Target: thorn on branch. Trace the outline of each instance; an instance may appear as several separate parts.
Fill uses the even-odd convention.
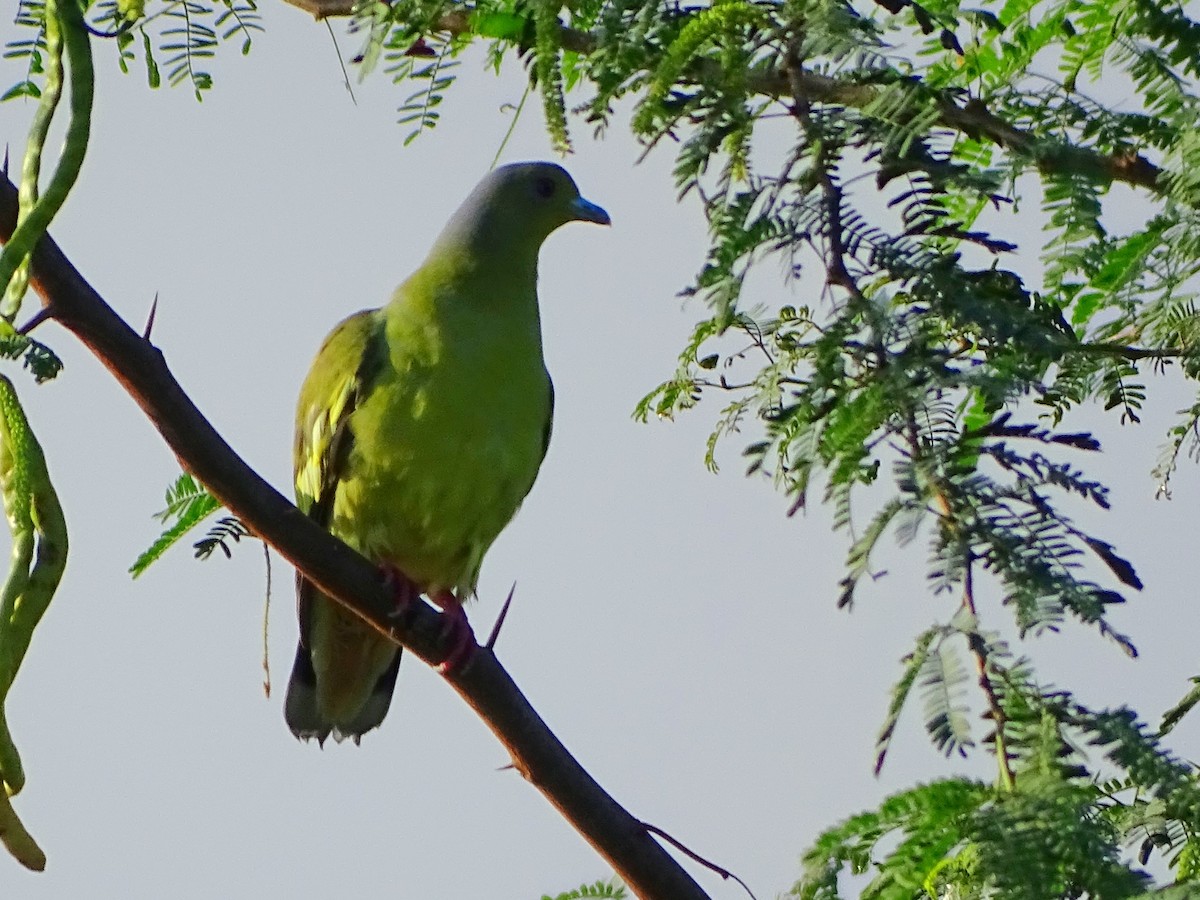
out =
[[[492,651],[498,638],[501,628],[505,620],[511,605],[515,591],[516,582],[514,582],[500,611],[490,634],[484,646],[490,651]]]
[[[156,292],[151,306],[143,333],[143,339],[149,343],[151,334],[155,321],[159,296]]]
[[[18,330],[18,334],[27,335],[46,320],[52,318],[54,314],[52,306],[46,305],[40,309],[22,326]]]

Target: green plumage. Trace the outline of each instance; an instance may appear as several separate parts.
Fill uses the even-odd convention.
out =
[[[603,210],[581,199],[567,172],[549,163],[503,166],[484,179],[449,222],[421,267],[398,288],[385,308],[359,312],[339,324],[324,343],[301,390],[297,413],[295,475],[297,506],[369,559],[399,570],[428,595],[450,591],[462,602],[474,592],[484,555],[532,487],[550,436],[553,389],[543,361],[536,287],[538,250],[551,231],[570,220],[609,221]],[[297,737],[360,737],[386,715],[399,663],[399,649],[298,577],[300,641],[285,708],[286,719]]]

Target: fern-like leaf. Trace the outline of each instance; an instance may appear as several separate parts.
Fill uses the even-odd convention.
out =
[[[154,516],[168,526],[146,551],[140,554],[128,570],[135,579],[195,527],[221,508],[221,504],[188,473],[183,473],[166,491],[166,507]]]
[[[610,881],[598,881],[592,884],[586,884],[572,890],[558,894],[553,897],[544,894],[541,900],[625,900],[629,896],[624,886],[614,879]]]
[[[225,516],[213,525],[206,536],[194,544],[195,557],[202,560],[206,559],[218,548],[228,560],[232,556],[231,544],[238,543],[244,537],[250,537],[254,535],[239,518],[232,516]]]
[[[963,699],[963,687],[967,679],[967,671],[954,644],[946,639],[931,646],[919,672],[918,680],[925,702],[926,728],[935,746],[948,756],[956,752],[961,756],[966,756],[966,748],[973,745],[967,713]]]
[[[917,637],[915,647],[903,660],[904,667],[901,677],[893,688],[886,717],[876,741],[876,758],[874,769],[876,776],[881,772],[901,713],[914,686],[927,661],[934,640],[945,635],[947,630],[944,626],[933,626]]]

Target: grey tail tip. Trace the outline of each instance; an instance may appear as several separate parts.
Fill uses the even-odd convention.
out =
[[[401,654],[398,649],[392,663],[375,684],[367,701],[352,721],[336,723],[330,722],[321,711],[317,702],[316,679],[308,649],[299,642],[286,697],[284,711],[287,724],[295,738],[304,741],[315,739],[323,750],[326,739],[331,735],[338,744],[350,737],[356,745],[360,745],[362,736],[380,725],[389,709],[397,677]]]
[[[320,716],[317,706],[314,687],[299,683],[293,678],[288,689],[285,705],[285,719],[290,730],[297,739],[305,742],[315,739],[319,746],[323,748],[325,742],[332,732],[332,726]]]
[[[313,740],[317,742],[319,749],[324,749],[325,742],[332,735],[335,743],[341,743],[348,738],[353,740],[356,746],[361,745],[362,734],[349,731],[344,732],[337,728],[326,725],[311,729],[299,729],[288,726],[295,737],[302,742]]]

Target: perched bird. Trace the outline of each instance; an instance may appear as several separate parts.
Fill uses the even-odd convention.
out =
[[[539,249],[550,233],[570,220],[609,224],[607,212],[582,198],[568,172],[551,163],[521,163],[498,168],[485,177],[450,219],[421,266],[396,290],[387,306],[356,313],[340,323],[325,340],[302,387],[298,403],[294,461],[295,491],[299,508],[384,570],[402,595],[426,594],[445,611],[461,616],[460,604],[474,592],[483,556],[530,491],[544,455],[552,426],[553,388],[544,364],[536,288]],[[378,726],[388,711],[401,657],[399,649],[298,575],[297,584],[300,637],[285,704],[286,722],[298,738],[355,738]]]

